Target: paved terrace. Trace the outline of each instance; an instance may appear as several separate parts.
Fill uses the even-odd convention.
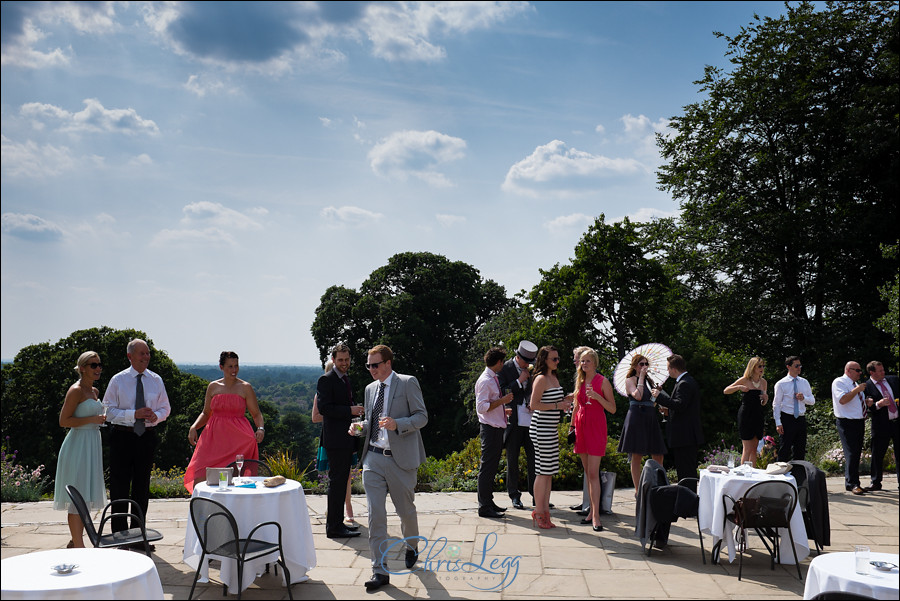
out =
[[[695,520],[679,521],[672,527],[669,548],[646,557],[634,535],[634,489],[616,490],[613,515],[604,516],[605,532],[594,533],[567,507],[581,501],[581,491],[553,491],[555,530],[532,528],[530,511],[507,510],[508,517],[500,520],[478,518],[475,493],[433,493],[416,495],[421,534],[432,541],[445,536],[449,545],[457,545],[460,558],[480,564],[485,539],[495,532],[495,546],[487,553],[488,560],[519,556],[518,573],[502,590],[479,591],[500,584],[503,578],[447,572],[446,568],[391,577],[391,585],[367,595],[362,584],[371,574],[365,524],[366,509],[364,496],[354,496],[354,512],[362,525],[362,536],[344,542],[325,538],[325,496],[307,496],[317,553],[317,566],[309,572],[309,581],[293,586],[295,599],[420,598],[500,599],[581,599],[589,597],[616,599],[801,599],[810,558],[801,561],[804,582],[798,581],[793,565],[769,569],[769,560],[760,540],[752,536],[741,583],[737,579],[738,564],[713,565],[709,562],[710,536],[704,536],[708,564],[701,564]],[[873,551],[897,553],[900,542],[897,479],[886,477],[884,490],[858,497],[844,491],[842,478],[828,478],[832,543],[825,551],[849,551],[856,544],[868,544]],[[64,547],[69,538],[64,513],[52,510],[51,502],[2,504],[2,558],[30,552]],[[150,501],[149,523],[166,537],[156,544],[155,560],[167,599],[187,599],[194,571],[181,561],[189,500]],[[244,599],[287,599],[281,578],[270,574],[259,577],[243,595]],[[223,599],[216,568],[211,570],[211,584],[198,584],[198,599]],[[389,518],[390,533],[399,537],[399,519],[393,513]],[[496,494],[496,502],[507,505],[505,495]]]

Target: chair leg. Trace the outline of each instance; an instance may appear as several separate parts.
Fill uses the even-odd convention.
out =
[[[292,591],[291,587],[292,585],[291,580],[290,573],[283,558],[283,553],[280,559],[276,563],[275,570],[277,574],[277,566],[279,562],[282,566],[286,585],[290,601],[293,601]]]
[[[745,529],[742,527],[739,534],[740,540],[738,547],[740,552],[739,567],[739,582],[742,578],[742,568],[744,549],[745,549],[746,533]]]
[[[794,545],[792,534],[790,527],[788,527],[789,539],[793,555],[797,569],[798,573],[798,579],[802,581],[802,575],[800,570],[799,563],[796,553],[796,549]]]
[[[191,590],[189,594],[188,601],[190,601],[192,597],[194,591],[199,577],[200,570],[203,564],[203,562],[205,555],[205,551],[201,555],[200,561],[197,568],[193,581]]]
[[[697,521],[698,525],[698,531],[701,549],[701,554],[702,560],[704,565],[706,565],[704,545],[703,542],[702,531],[700,528],[699,519],[699,517]]]

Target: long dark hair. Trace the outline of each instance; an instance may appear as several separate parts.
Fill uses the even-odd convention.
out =
[[[534,370],[533,374],[534,376],[543,375],[550,373],[556,374],[558,366],[558,362],[555,367],[551,367],[548,363],[548,357],[550,352],[554,351],[558,352],[556,348],[548,345],[540,348],[536,357]]]
[[[649,359],[642,355],[636,355],[632,359],[630,368],[625,378],[629,378],[637,375],[637,371],[638,363],[642,360],[649,362]],[[647,384],[652,388],[656,385],[648,373],[645,377],[645,384]]]

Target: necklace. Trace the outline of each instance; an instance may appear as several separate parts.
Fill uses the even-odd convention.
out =
[[[751,384],[755,387],[753,388],[759,389],[761,384],[761,379],[756,381],[753,381],[751,378]]]

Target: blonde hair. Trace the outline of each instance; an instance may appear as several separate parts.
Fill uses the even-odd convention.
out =
[[[760,357],[757,356],[750,359],[745,370],[743,377],[752,380],[752,377],[751,377],[759,363],[765,361]]]
[[[585,350],[582,351],[579,358],[579,364],[576,371],[575,384],[575,393],[578,394],[581,386],[584,382],[586,376],[580,364],[580,360],[587,356],[591,357],[596,370],[599,368],[599,357],[596,351],[588,347],[584,347]]]
[[[330,359],[328,359],[325,364],[324,369],[324,373],[329,373],[333,368],[334,362]]]
[[[94,351],[86,351],[80,355],[78,359],[74,368],[80,379],[82,375],[82,370],[87,364],[91,362],[91,359],[95,357],[99,360],[100,358],[98,353]]]

